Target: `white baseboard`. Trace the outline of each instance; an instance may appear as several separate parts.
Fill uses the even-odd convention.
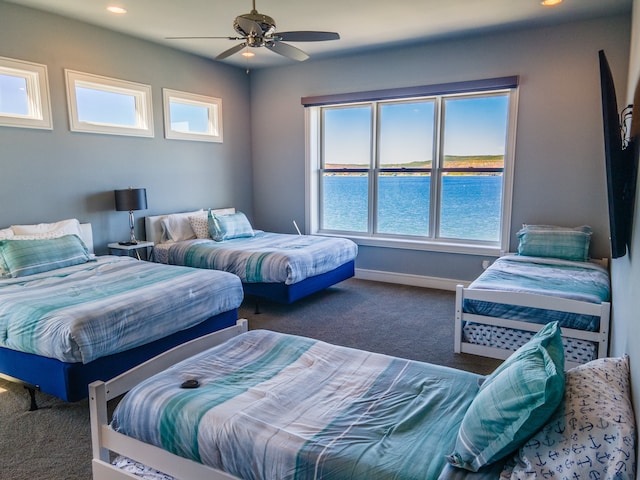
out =
[[[437,289],[455,291],[456,285],[461,284],[467,286],[469,282],[460,280],[422,276],[418,275],[362,269],[355,268],[355,278],[367,280],[391,283],[414,286]]]

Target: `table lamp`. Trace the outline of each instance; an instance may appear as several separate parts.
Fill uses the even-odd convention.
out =
[[[129,189],[114,190],[115,196],[115,205],[117,211],[129,211],[130,241],[128,242],[119,242],[120,244],[127,245],[135,245],[138,243],[135,236],[134,227],[134,210],[142,210],[147,209],[146,188],[137,188],[135,189],[130,187]]]

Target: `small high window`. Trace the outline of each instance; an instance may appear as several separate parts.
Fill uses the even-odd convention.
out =
[[[46,129],[52,129],[52,122],[47,71],[47,67],[43,65],[4,57],[0,57],[0,126]]]
[[[190,93],[167,89],[163,89],[165,129],[166,139],[171,139],[214,142],[222,142],[222,110],[221,99]]]
[[[70,124],[71,131],[149,137],[154,137],[151,97],[151,87],[147,85],[69,70],[65,70]]]

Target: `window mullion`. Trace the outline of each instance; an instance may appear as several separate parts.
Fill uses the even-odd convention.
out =
[[[435,100],[435,106],[434,113],[435,117],[434,124],[433,159],[431,185],[431,193],[429,219],[429,227],[430,237],[434,239],[439,237],[440,213],[440,199],[441,181],[443,161],[442,156],[443,130],[442,126],[444,113],[442,106],[442,97],[438,96]]]
[[[369,234],[373,234],[377,232],[378,193],[379,189],[378,179],[380,164],[379,166],[378,143],[379,139],[378,110],[379,106],[378,102],[372,103],[371,113],[372,117],[371,122],[371,149],[369,181],[369,204],[368,221]]]

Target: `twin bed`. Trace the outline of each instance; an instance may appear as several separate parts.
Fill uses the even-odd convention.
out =
[[[109,381],[90,384],[90,401],[94,479],[281,479],[435,479],[602,478],[635,479],[636,430],[631,398],[628,358],[603,358],[565,371],[560,331],[556,321],[545,326],[488,377],[443,367],[327,344],[316,340],[260,330],[247,331],[243,319],[235,326],[188,343]],[[107,402],[126,393],[109,418]]]
[[[94,380],[111,378],[178,344],[234,324],[237,320],[237,309],[244,298],[239,278],[224,272],[210,271],[142,262],[126,257],[105,256],[97,257],[92,254],[92,238],[90,225],[69,220],[57,223],[14,227],[0,230],[0,354],[0,375],[26,384],[32,391],[32,408],[36,408],[33,391],[37,389],[66,401],[75,401],[88,397],[87,385]]]
[[[233,273],[240,278],[246,295],[281,303],[288,304],[347,279],[353,276],[357,245],[350,240],[343,238],[318,236],[279,234],[254,230],[244,215],[232,208],[208,211],[202,210],[177,214],[150,216],[145,218],[147,240],[154,242],[154,260],[159,263],[221,270]]]
[[[547,322],[558,321],[562,328],[566,363],[570,367],[608,356],[610,313],[610,285],[608,272],[603,262],[589,261],[588,254],[590,229],[581,226],[577,229],[543,226],[525,226],[518,234],[520,242],[517,255],[506,255],[498,259],[466,288],[459,284],[456,290],[454,351],[504,359],[525,342]]]

